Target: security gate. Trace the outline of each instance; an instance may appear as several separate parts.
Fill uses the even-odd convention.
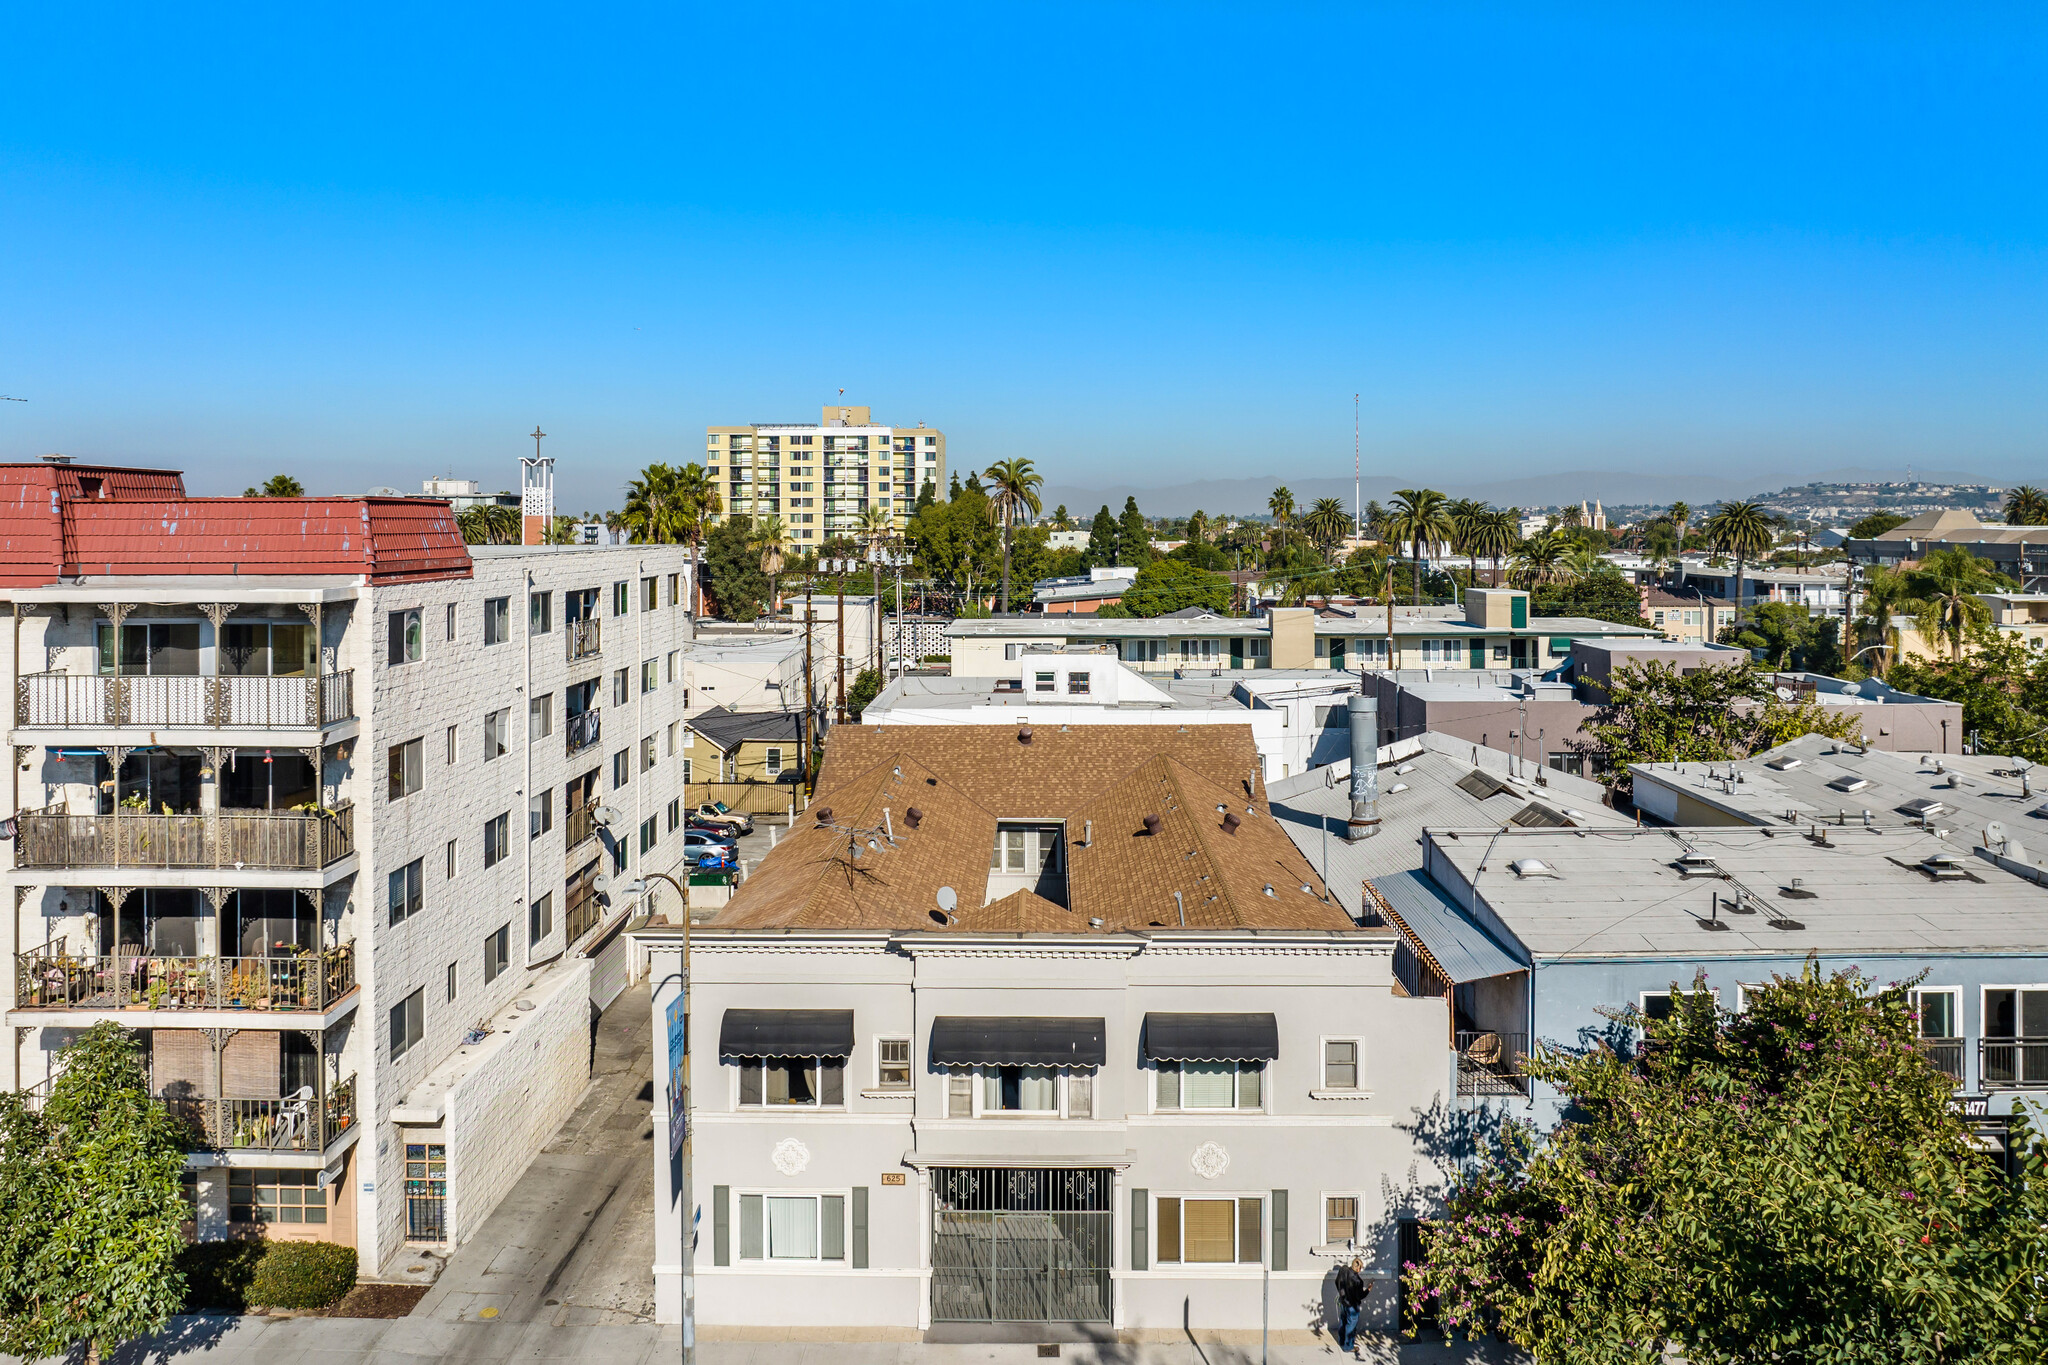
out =
[[[934,1322],[1107,1322],[1111,1319],[1112,1171],[1105,1169],[934,1168],[933,1318]]]

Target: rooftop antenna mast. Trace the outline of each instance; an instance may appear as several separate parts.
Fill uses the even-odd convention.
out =
[[[1354,392],[1354,537],[1363,540],[1362,509],[1362,483],[1360,449],[1360,395]]]

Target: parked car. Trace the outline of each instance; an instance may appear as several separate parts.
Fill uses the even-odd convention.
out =
[[[737,834],[744,835],[753,833],[754,826],[751,816],[734,812],[723,802],[714,802],[699,806],[693,814],[696,819],[708,824],[728,826]]]
[[[726,857],[736,856],[736,845],[733,839],[693,830],[685,832],[684,845],[686,853],[694,855],[706,852],[713,852]]]

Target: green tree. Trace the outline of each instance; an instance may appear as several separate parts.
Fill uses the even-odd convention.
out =
[[[936,503],[915,513],[906,529],[906,538],[926,572],[952,591],[972,598],[984,577],[998,564],[1000,552],[997,528],[990,523],[986,496],[963,489],[960,496],[944,504]]]
[[[1893,617],[1901,615],[1917,616],[1924,606],[1914,595],[1906,574],[1896,569],[1875,564],[1865,572],[1857,614],[1857,656],[1869,651],[1874,658],[1873,672],[1885,676],[1897,650],[1899,632],[1892,625]]]
[[[1186,539],[1192,542],[1206,542],[1210,528],[1209,520],[1204,512],[1198,508],[1187,518]]]
[[[1859,723],[1851,708],[1828,708],[1816,702],[1784,702],[1767,678],[1746,655],[1731,663],[1684,672],[1657,661],[1631,661],[1610,673],[1601,708],[1587,728],[1593,750],[1606,753],[1616,787],[1630,788],[1629,764],[1704,761],[1721,762],[1745,757],[1810,732],[1842,740],[1858,735]]]
[[[1903,524],[1910,518],[1898,513],[1879,511],[1868,514],[1853,524],[1847,531],[1850,539],[1873,539]]]
[[[2035,486],[2021,486],[2009,491],[2004,507],[2004,521],[2010,525],[2048,525],[2048,495]]]
[[[1677,501],[1670,505],[1669,516],[1674,527],[1682,550],[1688,530],[1693,509],[1685,501]]]
[[[1543,584],[1531,590],[1531,611],[1534,615],[1552,617],[1581,617],[1627,625],[1648,625],[1642,616],[1639,590],[1611,566],[1602,565],[1607,570],[1571,580]]]
[[[1424,546],[1449,541],[1454,531],[1447,509],[1448,501],[1444,493],[1431,489],[1397,490],[1394,513],[1387,527],[1396,539],[1411,546],[1411,597],[1420,600],[1420,575]]]
[[[507,545],[520,543],[523,535],[523,519],[518,508],[493,503],[473,505],[462,510],[457,516],[457,528],[468,544]]]
[[[1275,489],[1269,497],[1268,509],[1272,519],[1273,531],[1273,551],[1278,552],[1287,538],[1288,530],[1296,509],[1294,496],[1289,488],[1283,485]]]
[[[1221,573],[1229,570],[1232,566],[1231,557],[1216,546],[1201,540],[1190,539],[1171,552],[1167,557],[1183,561],[1203,570]]]
[[[1805,606],[1783,602],[1765,602],[1757,605],[1749,621],[1739,629],[1724,633],[1731,637],[1724,642],[1763,652],[1765,661],[1775,668],[1790,667],[1793,659],[1810,645],[1814,635],[1815,620]]]
[[[639,477],[628,482],[620,518],[635,544],[673,544],[682,542],[682,528],[688,512],[680,487],[680,472],[667,464],[657,463],[644,467]]]
[[[1963,731],[1976,735],[1978,752],[2023,758],[2036,763],[2048,763],[2048,658],[2014,634],[1980,631],[1971,640],[1971,649],[1959,658],[1929,659],[1916,655],[1894,663],[1885,674],[1887,684],[1904,692],[1961,703]]]
[[[1230,609],[1232,586],[1229,580],[1204,572],[1183,560],[1168,557],[1153,561],[1140,570],[1132,586],[1122,594],[1119,611],[1102,613],[1110,615],[1150,618],[1191,607],[1200,607],[1226,614]]]
[[[794,539],[780,516],[770,515],[755,521],[750,544],[758,551],[760,571],[767,578],[769,590],[766,606],[771,617],[779,611],[778,582],[789,555],[795,548]]]
[[[913,514],[933,505],[936,501],[934,481],[927,477],[921,486],[913,507]]]
[[[1014,526],[1039,514],[1042,509],[1039,491],[1043,481],[1029,459],[1013,458],[992,464],[986,472],[990,480],[990,517],[1000,523],[1002,538],[1001,611],[1008,613],[1010,608],[1011,543]]]
[[[293,498],[306,496],[303,486],[295,477],[283,474],[272,475],[260,488],[252,487],[245,489],[243,496],[247,498],[263,497],[270,498]]]
[[[185,1287],[177,1263],[187,1211],[179,1189],[186,1144],[181,1126],[151,1094],[136,1035],[113,1021],[101,1021],[63,1051],[59,1070],[41,1112],[32,1111],[17,1093],[0,1094],[0,1350],[31,1359],[62,1355],[83,1344],[88,1360],[98,1360],[123,1343],[162,1329],[181,1305]]]
[[[1773,542],[1772,522],[1760,505],[1750,501],[1723,503],[1702,525],[1702,530],[1716,550],[1735,555],[1734,621],[1739,625],[1743,615],[1744,572],[1746,561],[1762,554]]]
[[[848,690],[846,706],[850,719],[857,722],[861,719],[865,706],[871,703],[882,687],[880,674],[874,668],[862,668]]]
[[[1117,556],[1118,525],[1105,503],[1093,519],[1090,530],[1090,537],[1085,553],[1089,567],[1113,567],[1119,563]]]
[[[704,590],[711,595],[713,610],[727,619],[741,623],[758,617],[771,588],[766,575],[760,569],[760,553],[754,544],[754,524],[751,517],[743,515],[720,522],[707,535],[703,570]]]
[[[1141,568],[1154,558],[1149,527],[1145,518],[1138,508],[1134,497],[1127,497],[1125,508],[1118,519],[1117,538],[1119,557],[1118,563]]]
[[[1303,519],[1303,528],[1314,542],[1326,555],[1332,553],[1352,528],[1352,519],[1338,498],[1332,497],[1318,498]]]
[[[2022,1362],[2048,1357],[2048,1318],[2039,1312],[2039,1286],[2048,1269],[2048,1165],[2023,1113],[2013,1123],[2022,1173],[2010,1180],[1975,1147],[1953,1100],[1954,1084],[1919,1051],[1911,981],[1879,989],[1852,970],[1824,977],[1811,961],[1801,973],[1747,989],[1740,1014],[1722,1008],[1702,981],[1676,995],[1670,1016],[1653,1020],[1627,1009],[1615,1021],[1646,1036],[1640,1053],[1624,1045],[1540,1053],[1525,1069],[1569,1099],[1566,1116],[1546,1138],[1511,1129],[1504,1152],[1456,1188],[1445,1216],[1422,1227],[1424,1259],[1404,1268],[1409,1294],[1468,1340],[1496,1331],[1546,1365],[1649,1365],[1680,1356],[1696,1365]]]
[[[1518,545],[1510,572],[1512,578],[1530,590],[1568,577],[1567,563],[1576,546],[1562,526],[1538,532]]]
[[[949,501],[956,500],[961,496],[963,489],[959,473],[957,469],[952,475],[948,497]]]
[[[1060,503],[1055,509],[1051,519],[1051,528],[1056,531],[1066,532],[1073,530],[1073,520],[1065,505]]]
[[[1932,549],[1904,576],[1908,588],[1921,605],[1916,615],[1916,628],[1929,640],[1946,640],[1953,660],[1960,658],[1965,635],[1990,623],[1990,609],[1976,594],[2016,587],[2013,581],[1996,572],[1990,562],[1976,557],[1964,547],[1954,546]]]

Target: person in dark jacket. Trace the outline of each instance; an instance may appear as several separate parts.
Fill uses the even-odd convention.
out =
[[[1340,1311],[1338,1343],[1341,1350],[1356,1354],[1356,1335],[1362,1309],[1370,1291],[1370,1283],[1361,1274],[1363,1262],[1361,1258],[1353,1258],[1348,1265],[1341,1266],[1336,1273],[1334,1285]]]

